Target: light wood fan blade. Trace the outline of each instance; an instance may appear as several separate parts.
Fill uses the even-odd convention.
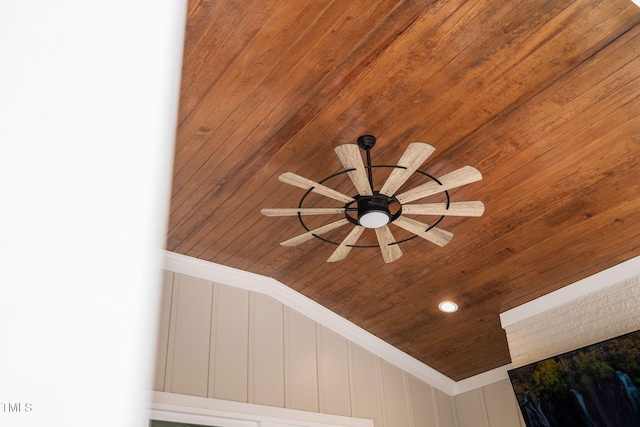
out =
[[[346,258],[352,248],[350,245],[355,245],[357,241],[363,232],[365,228],[360,226],[356,225],[353,229],[341,243],[338,247],[327,260],[327,262],[334,262],[342,260]]]
[[[405,217],[401,215],[400,217],[396,219],[393,223],[402,228],[439,246],[443,246],[450,242],[453,236],[451,232],[434,227],[426,231],[428,229],[429,225],[423,223],[410,218]]]
[[[404,205],[402,207],[402,212],[405,214],[428,215],[466,216],[475,217],[482,216],[485,208],[483,203],[480,201],[466,201],[462,202],[451,202],[447,210],[447,203],[430,203],[426,204]]]
[[[342,202],[347,203],[354,201],[352,197],[343,194],[337,191],[318,183],[290,172],[285,172],[279,176],[279,181],[307,190],[312,189],[311,191]]]
[[[392,196],[409,178],[420,166],[436,149],[430,145],[422,142],[411,142],[396,165],[405,167],[407,169],[394,168],[387,180],[381,189],[380,193],[388,196]]]
[[[375,231],[379,244],[382,254],[385,263],[389,263],[394,261],[398,259],[402,254],[402,252],[397,244],[390,244],[395,242],[395,239],[389,227],[385,225],[385,226],[375,229]]]
[[[345,169],[354,169],[354,170],[347,172],[355,187],[360,195],[373,195],[372,189],[368,177],[360,152],[360,148],[356,145],[352,144],[346,144],[335,147],[335,151],[339,158]]]
[[[319,215],[338,214],[346,212],[344,208],[265,208],[260,211],[263,215],[271,217],[289,216],[306,215]]]
[[[482,179],[481,173],[475,168],[471,166],[465,166],[438,178],[442,185],[434,181],[431,181],[414,188],[397,196],[396,197],[400,203],[404,204],[424,197],[443,192],[447,190],[478,181]]]
[[[320,235],[332,230],[350,223],[346,218],[342,219],[318,228],[314,229],[290,239],[280,243],[285,246],[295,246],[302,243],[314,238],[314,235]]]

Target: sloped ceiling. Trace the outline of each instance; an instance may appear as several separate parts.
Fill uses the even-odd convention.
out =
[[[628,0],[586,1],[389,1],[193,0],[189,2],[167,250],[271,277],[316,301],[456,381],[509,363],[509,352],[499,313],[640,254],[640,9]],[[291,248],[278,244],[306,231],[296,217],[266,218],[259,213],[264,207],[297,207],[305,191],[280,182],[277,176],[288,170],[317,182],[344,170],[333,149],[340,144],[354,143],[363,134],[373,134],[379,140],[371,152],[373,165],[394,165],[411,141],[425,141],[437,150],[419,169],[436,177],[470,164],[482,172],[483,180],[450,191],[451,201],[481,200],[487,209],[481,218],[445,217],[437,226],[454,234],[452,241],[442,248],[418,237],[399,244],[404,256],[386,265],[378,248],[354,248],[344,261],[326,263],[336,245],[315,239]],[[344,173],[324,184],[352,196],[357,193]],[[304,206],[341,207],[341,203],[313,194],[305,199]],[[445,298],[457,301],[461,310],[447,316],[436,307]],[[337,220],[339,215],[304,219],[310,229]],[[324,236],[339,243],[352,228],[347,225]],[[357,245],[377,245],[375,234],[368,229]],[[429,178],[416,173],[399,191],[411,188]],[[390,171],[374,169],[374,186],[380,187]],[[412,235],[391,224],[397,241]],[[440,217],[414,217],[430,224]]]

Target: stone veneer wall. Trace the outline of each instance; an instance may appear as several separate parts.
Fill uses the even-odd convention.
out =
[[[640,274],[623,280],[605,288],[589,293],[578,298],[509,325],[504,326],[507,336],[513,366],[518,367],[640,329]]]

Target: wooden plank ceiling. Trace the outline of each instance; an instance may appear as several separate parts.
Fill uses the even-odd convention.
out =
[[[499,313],[640,254],[640,9],[628,0],[478,0],[379,0],[193,0],[189,2],[167,250],[275,278],[457,381],[511,362]],[[378,140],[371,153],[373,165],[394,165],[411,141],[426,141],[437,150],[419,169],[437,177],[469,164],[482,172],[483,180],[450,191],[451,201],[481,200],[487,208],[482,218],[446,217],[437,226],[454,234],[452,242],[441,248],[419,237],[400,244],[404,256],[386,265],[378,248],[354,248],[343,262],[325,262],[337,246],[315,239],[291,248],[278,244],[305,231],[296,217],[266,218],[259,213],[262,207],[297,207],[305,191],[277,180],[287,170],[317,182],[344,169],[333,150],[340,144],[353,143],[362,134],[374,134]],[[324,183],[351,196],[358,194],[345,173]],[[304,206],[342,207],[343,203],[311,194]],[[461,310],[449,315],[437,311],[439,301],[456,300]],[[304,217],[311,228],[337,220],[339,216]],[[374,169],[374,186],[379,189],[390,169]],[[351,224],[326,235],[339,243],[351,229]],[[377,245],[373,230],[367,230],[357,244]],[[425,182],[426,177],[416,173],[399,192]],[[389,226],[398,241],[412,235],[393,225]],[[431,224],[437,217],[413,217]]]

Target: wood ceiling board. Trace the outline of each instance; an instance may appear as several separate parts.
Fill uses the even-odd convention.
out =
[[[494,2],[432,1],[324,2],[189,1],[171,208],[166,246],[170,250],[272,277],[295,289],[456,380],[508,363],[508,350],[498,313],[640,254],[638,210],[640,73],[640,11],[628,1],[568,1]],[[371,156],[374,164],[394,164],[412,141],[423,141],[437,149],[419,169],[438,177],[469,164],[481,170],[483,180],[450,191],[451,201],[481,200],[487,207],[482,218],[447,217],[437,226],[455,235],[442,249],[420,238],[401,243],[402,258],[385,265],[374,233],[367,229],[358,242],[377,246],[370,249],[353,249],[344,261],[325,263],[337,246],[315,239],[287,249],[279,243],[304,232],[296,217],[267,218],[260,215],[260,208],[296,208],[305,191],[280,182],[277,177],[287,170],[317,182],[343,169],[333,149],[369,132],[379,138]],[[357,194],[346,174],[328,181],[331,187],[350,196]],[[462,309],[449,317],[436,310],[442,299],[455,299]],[[308,196],[305,207],[340,207],[341,203],[319,196]],[[350,224],[326,235],[338,243],[353,229]],[[428,179],[415,173],[396,193],[412,188]],[[374,182],[377,190],[392,170],[375,169]],[[312,228],[337,219],[305,217]],[[392,224],[388,227],[397,239],[410,235]],[[442,202],[434,196],[413,203]],[[430,222],[433,217],[414,215],[416,220]]]
[[[476,341],[475,338],[487,336],[494,332],[496,324],[492,326],[490,320],[495,318],[490,314],[479,315],[478,311],[482,311],[482,307],[474,310],[474,304],[485,299],[483,293],[492,292],[485,287],[492,286],[500,286],[500,283],[483,282],[484,287],[478,289],[480,294],[476,293],[468,297],[469,301],[461,300],[461,309],[466,311],[464,320],[452,327],[427,321],[428,328],[440,331],[446,330],[446,334],[435,334],[441,339],[431,339],[430,334],[416,336],[414,333],[409,333],[404,342],[397,339],[402,336],[397,330],[391,342],[411,354],[414,350],[418,354],[431,348],[446,349],[473,348],[466,357],[465,367],[483,354],[483,340]],[[538,290],[544,290],[539,286],[543,282],[552,283],[545,278],[552,276],[554,283],[562,272],[558,271],[553,271],[549,265],[549,253],[554,253],[572,260],[585,259],[589,256],[589,252],[570,254],[572,248],[560,251],[554,246],[552,251],[541,251],[539,256],[540,266],[531,273],[525,272],[519,280],[524,288],[530,288],[533,282]],[[414,331],[423,329],[420,324],[415,324],[399,317],[394,319],[394,324],[404,326],[404,330]],[[431,360],[431,365],[438,366],[440,371],[444,373],[448,361],[440,359],[439,355],[445,353],[436,353]],[[595,232],[601,237],[611,236],[613,225],[607,224],[597,228]],[[624,226],[620,226],[618,231],[612,237],[613,241],[624,240],[628,237],[637,238],[638,236],[625,236]],[[376,324],[367,328],[384,339],[390,339],[378,332],[378,330],[385,330],[385,325]],[[522,265],[513,261],[506,263],[505,267],[511,267],[517,272],[530,265],[527,259],[527,265]],[[502,346],[505,355],[509,356],[505,341]],[[620,245],[612,245],[611,250],[620,250]],[[573,278],[566,283],[581,279],[581,275]],[[637,210],[638,206],[637,201],[630,210]],[[504,282],[512,281],[513,277],[505,277]],[[464,283],[457,281],[459,286],[464,287]],[[467,334],[475,339],[466,339]],[[457,358],[463,358],[463,354],[458,354]],[[491,273],[485,277],[494,277]],[[389,313],[386,318],[393,317]],[[578,232],[583,233],[584,229]],[[612,258],[607,256],[607,260]]]
[[[602,194],[597,196],[588,196],[605,202],[597,208],[604,209],[609,208],[612,204],[607,195],[618,194],[610,191],[612,183],[610,178],[606,181],[590,170],[586,170],[583,177],[574,173],[571,174],[577,182],[585,185],[585,190],[591,192],[594,185],[596,185]],[[529,209],[529,216],[533,215],[533,220],[538,219],[537,223],[541,231],[547,230],[555,234],[556,230],[549,228],[551,222],[548,217],[560,216],[569,218],[573,214],[573,210],[568,210],[566,205],[555,206],[554,210],[558,212],[553,214],[553,203],[542,201],[536,205],[545,206],[547,210]],[[498,240],[480,240],[483,242],[490,241],[493,246],[499,250],[505,247],[510,248],[513,252],[517,251],[519,246],[526,246],[530,240],[527,240],[527,235],[532,229],[536,235],[535,228],[531,228],[531,219],[529,222],[522,224],[516,229],[517,233],[513,231],[505,235],[505,238]],[[513,212],[507,212],[503,214],[496,212],[492,218],[496,218],[496,224],[492,227],[487,227],[487,224],[481,223],[478,228],[489,235],[492,235],[497,232],[496,227],[504,227],[503,223],[508,222],[513,229]],[[516,205],[514,208],[518,214],[517,219],[526,218],[525,212],[530,201],[537,198],[529,196],[520,199],[523,205],[522,208]],[[548,183],[556,190],[548,196],[556,199],[558,197],[555,193],[561,192],[563,183],[565,183],[565,179],[561,175],[557,183]],[[635,185],[631,185],[624,189],[624,182],[634,175],[630,174],[630,176],[623,177],[620,184],[626,192],[621,193],[621,196],[631,196],[635,190]],[[634,146],[629,144],[627,155],[623,153],[620,157],[628,161],[627,167],[636,163],[632,155]],[[529,187],[536,188],[525,182],[520,185],[515,187],[515,194],[521,193],[525,189]],[[491,250],[491,247],[479,247],[475,246],[471,252],[488,253],[487,249]],[[585,159],[578,158],[573,162],[578,169]],[[619,165],[612,165],[614,170],[618,173],[626,171]],[[595,214],[595,207],[591,207],[591,211],[583,213],[585,215],[591,215]],[[566,169],[570,171],[572,170],[565,165],[559,165],[560,170]],[[613,139],[608,141],[605,146],[609,145],[618,138],[614,135]],[[456,262],[455,255],[450,258],[451,263]],[[622,135],[632,130],[633,129],[624,129]],[[546,196],[547,193],[542,190],[537,192]],[[457,248],[456,253],[457,255],[463,248]],[[588,153],[585,156],[587,161],[591,154]],[[580,220],[582,214],[580,214],[576,220]],[[480,263],[485,263],[482,257]],[[470,273],[474,270],[468,269]],[[585,210],[589,206],[584,206]],[[509,236],[509,240],[504,239]],[[526,225],[528,228],[522,228]],[[473,222],[466,222],[470,224]]]
[[[483,291],[483,280],[489,281],[493,271],[486,278],[483,275],[488,266],[503,266],[510,258],[534,249],[536,247],[528,247],[532,242],[546,246],[548,240],[562,242],[571,238],[575,239],[573,227],[587,223],[585,220],[593,217],[600,218],[617,205],[611,202],[607,195],[614,194],[611,190],[628,182],[628,187],[620,194],[626,195],[631,199],[638,194],[638,184],[630,180],[637,171],[630,171],[608,181],[600,181],[598,189],[585,197],[595,200],[601,200],[600,206],[585,206],[579,204],[571,210],[565,206],[559,206],[556,211],[562,218],[562,222],[555,218],[549,221],[549,215],[540,217],[534,222],[509,233],[493,244],[484,248],[473,247],[468,250],[464,248],[456,248],[456,252],[472,259],[475,263],[467,263],[463,270],[455,271],[451,281],[458,284],[458,289],[464,290],[464,284],[470,276],[480,278],[477,290]],[[428,275],[429,281],[437,283],[446,283],[446,276],[436,271]],[[402,315],[402,310],[397,313],[389,313],[390,317],[395,318]],[[526,234],[537,236],[544,236],[544,240],[533,239]],[[413,293],[420,296],[420,289],[411,289]],[[440,266],[445,266],[445,271],[449,272],[444,262],[436,262]],[[512,307],[506,306],[501,306],[501,312]],[[518,272],[523,273],[527,271],[519,268]],[[516,289],[515,281],[511,289]],[[473,254],[484,254],[481,256],[473,256]],[[544,246],[547,254],[549,250]],[[421,288],[418,283],[416,287]],[[553,228],[549,228],[551,223]]]

